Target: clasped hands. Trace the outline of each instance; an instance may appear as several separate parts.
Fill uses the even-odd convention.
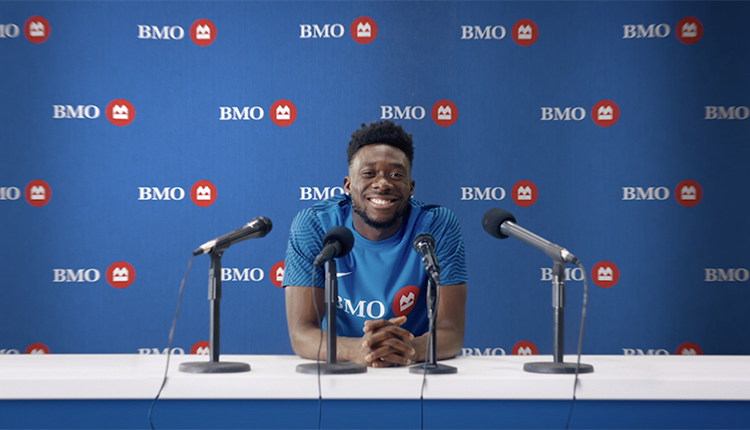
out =
[[[354,361],[372,367],[386,367],[408,365],[417,360],[417,354],[414,335],[400,326],[407,320],[405,316],[384,320],[373,320],[365,321],[363,329],[364,334],[362,338]]]

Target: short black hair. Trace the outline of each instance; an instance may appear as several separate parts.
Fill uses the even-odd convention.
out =
[[[387,144],[395,147],[403,151],[409,161],[410,166],[412,165],[414,148],[413,145],[412,136],[404,131],[401,126],[389,121],[385,120],[373,122],[368,125],[362,124],[361,128],[353,133],[347,149],[347,157],[348,165],[351,165],[354,157],[358,150],[365,146],[373,144]]]

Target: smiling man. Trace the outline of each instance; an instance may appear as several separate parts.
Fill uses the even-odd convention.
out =
[[[324,315],[324,270],[319,268],[315,276],[315,288],[310,288],[312,264],[315,257],[322,249],[322,238],[330,228],[339,225],[349,228],[354,234],[354,245],[351,252],[337,261],[339,302],[337,320],[337,361],[350,361],[374,367],[405,365],[426,359],[428,323],[426,305],[427,277],[419,255],[412,248],[413,239],[422,232],[435,238],[435,253],[441,270],[436,325],[437,359],[450,358],[459,354],[463,339],[467,279],[462,235],[455,214],[443,207],[425,204],[413,199],[414,182],[410,176],[414,151],[411,136],[389,120],[366,125],[353,133],[347,149],[348,176],[344,178],[345,195],[334,196],[300,212],[293,221],[286,255],[284,279],[287,321],[293,351],[303,358],[326,358],[326,343],[320,344],[322,324],[316,315]]]

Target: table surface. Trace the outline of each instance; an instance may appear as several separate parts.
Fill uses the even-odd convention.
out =
[[[750,356],[637,356],[585,355],[581,361],[594,366],[594,373],[580,375],[576,397],[580,400],[699,400],[750,401]],[[162,382],[168,358],[164,355],[110,354],[0,355],[0,399],[8,400],[39,399],[153,399]],[[222,362],[244,362],[251,366],[251,372],[224,374],[192,374],[178,371],[179,364],[185,362],[208,361],[208,357],[195,355],[173,355],[170,360],[167,383],[161,395],[161,399],[318,399],[318,376],[295,372],[298,364],[315,362],[288,355],[227,355],[220,358]],[[503,356],[461,357],[441,362],[458,368],[457,374],[427,375],[423,399],[554,400],[571,399],[574,376],[530,373],[523,370],[524,362],[552,362],[552,356],[534,356]],[[420,399],[423,376],[402,368],[367,369],[367,373],[344,375],[321,375],[320,382],[321,397],[329,399]],[[565,356],[563,361],[573,363],[577,357]]]

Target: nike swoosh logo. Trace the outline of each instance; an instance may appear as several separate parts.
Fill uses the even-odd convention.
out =
[[[344,273],[337,273],[337,278],[345,276],[350,274],[353,272],[348,272]]]

